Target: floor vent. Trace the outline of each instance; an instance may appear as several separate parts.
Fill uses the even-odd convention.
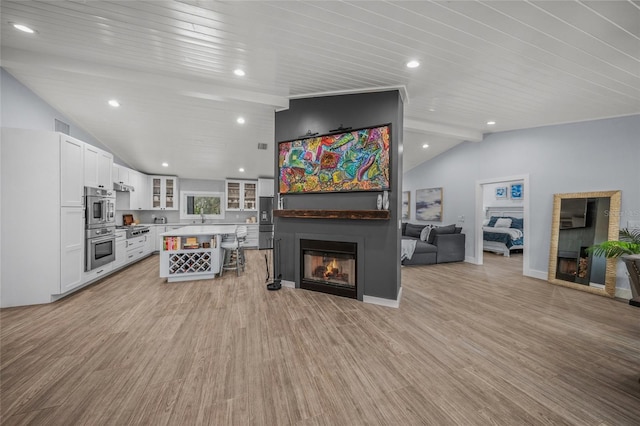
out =
[[[268,146],[268,144],[266,143],[258,143],[258,150],[267,150]]]

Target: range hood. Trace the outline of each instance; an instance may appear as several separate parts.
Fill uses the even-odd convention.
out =
[[[120,182],[114,182],[113,187],[114,191],[125,192],[133,192],[135,191],[133,186],[124,184]]]

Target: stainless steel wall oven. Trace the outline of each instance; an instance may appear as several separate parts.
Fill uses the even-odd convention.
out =
[[[107,225],[111,225],[115,226],[115,192],[112,190],[103,189],[99,188],[85,187],[86,207],[86,211],[85,213],[87,228],[101,227]]]
[[[114,261],[115,261],[115,226],[108,226],[101,228],[86,229],[86,257],[85,270],[90,271]]]
[[[111,190],[89,187],[85,187],[85,204],[86,208],[85,215],[86,221],[85,256],[85,271],[90,271],[114,261],[115,261],[115,192]]]

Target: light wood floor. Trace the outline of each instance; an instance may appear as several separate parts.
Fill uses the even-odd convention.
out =
[[[329,295],[285,288],[274,293],[265,290],[264,252],[248,252],[250,267],[240,279],[229,273],[223,279],[167,284],[158,278],[158,256],[153,256],[61,301],[48,305],[1,310],[1,424],[92,425],[376,425],[528,425],[640,425],[640,309],[621,302],[521,277],[521,260],[486,254],[484,267],[462,263],[402,268],[403,294],[400,309],[387,308]]]

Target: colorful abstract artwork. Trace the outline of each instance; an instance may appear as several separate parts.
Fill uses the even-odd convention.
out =
[[[340,133],[321,136],[317,136],[279,143],[279,193],[284,194],[356,191],[377,191],[390,189],[389,153],[390,135],[390,124]]]

